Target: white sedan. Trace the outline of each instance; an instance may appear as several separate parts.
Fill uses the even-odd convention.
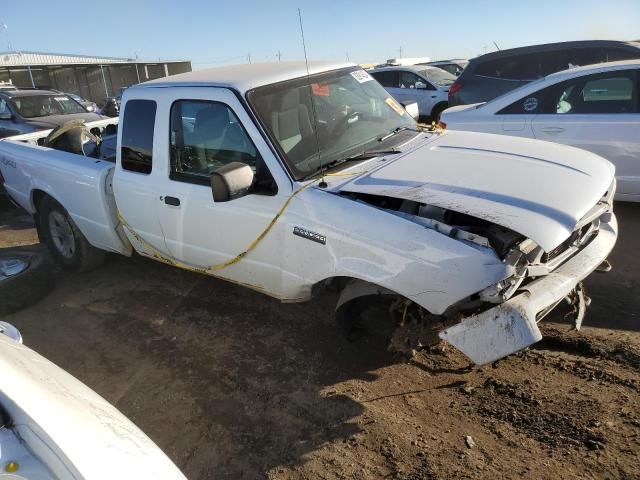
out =
[[[533,138],[567,144],[593,152],[607,159],[615,165],[617,182],[616,200],[640,201],[640,61],[632,60],[574,68],[553,74],[494,99],[486,103],[458,106],[447,109],[441,114],[441,125],[447,129],[485,132]]]

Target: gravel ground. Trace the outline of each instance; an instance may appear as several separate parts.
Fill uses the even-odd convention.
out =
[[[456,351],[439,347],[417,353],[411,360],[401,359],[368,344],[348,344],[333,326],[332,313],[336,297],[327,294],[307,304],[281,304],[260,294],[218,280],[146,260],[111,257],[104,267],[82,275],[55,271],[56,286],[53,292],[35,306],[2,319],[14,323],[23,333],[25,343],[64,368],[109,400],[146,432],[191,479],[315,478],[484,479],[519,478],[640,479],[640,322],[640,260],[636,250],[640,233],[640,205],[618,204],[621,236],[611,259],[615,270],[606,275],[594,274],[585,285],[593,299],[582,332],[571,331],[558,314],[544,324],[545,339],[527,351],[482,368],[473,367]],[[28,244],[40,249],[29,220],[5,203],[0,206],[0,248]]]

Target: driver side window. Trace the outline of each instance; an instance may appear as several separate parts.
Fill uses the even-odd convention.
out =
[[[400,74],[399,88],[408,88],[412,89],[416,88],[416,83],[419,82],[423,84],[427,83],[415,74],[407,71],[402,71]]]
[[[250,165],[255,171],[257,155],[256,149],[237,117],[227,105],[219,102],[196,100],[180,100],[173,103],[171,109],[170,132],[170,178],[174,180],[205,185],[209,185],[209,176],[211,172],[231,162],[240,162]]]

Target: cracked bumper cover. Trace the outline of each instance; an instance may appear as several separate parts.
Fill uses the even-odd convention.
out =
[[[616,242],[618,227],[616,217],[611,211],[600,216],[600,229],[598,235],[581,250],[551,273],[526,285],[523,292],[495,307],[476,315],[466,318],[460,323],[439,332],[439,337],[454,346],[478,365],[489,363],[521,350],[541,340],[542,335],[537,325],[538,314],[555,305],[565,297],[606,259]]]

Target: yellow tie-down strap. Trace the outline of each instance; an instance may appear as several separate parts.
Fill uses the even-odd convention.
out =
[[[321,181],[323,177],[340,176],[353,176],[367,173],[367,169],[354,172],[332,173],[327,173],[314,179],[307,184],[297,189],[289,196],[280,209],[264,229],[249,245],[246,249],[231,259],[224,262],[206,267],[195,267],[184,263],[172,257],[167,256],[159,251],[137,233],[126,221],[120,212],[116,210],[118,220],[145,249],[148,255],[155,259],[179,268],[204,273],[221,270],[238,262],[243,259],[246,255],[256,248],[259,244],[266,236],[289,205],[293,198],[301,192],[312,185],[317,181]],[[417,125],[420,130],[440,135],[445,131],[433,121],[431,126]]]
[[[287,208],[293,199],[301,192],[323,178],[316,178],[307,184],[297,189],[289,196],[280,209],[258,236],[250,243],[246,249],[234,257],[222,263],[217,264],[205,267],[195,267],[184,263],[159,251],[152,245],[139,235],[127,222],[122,215],[119,210],[115,210],[119,221],[143,247],[149,256],[157,260],[182,269],[204,273],[221,270],[238,262],[243,259],[246,255],[256,248],[259,244],[266,236]],[[366,173],[366,171],[351,172],[326,174],[323,176],[351,176]]]

